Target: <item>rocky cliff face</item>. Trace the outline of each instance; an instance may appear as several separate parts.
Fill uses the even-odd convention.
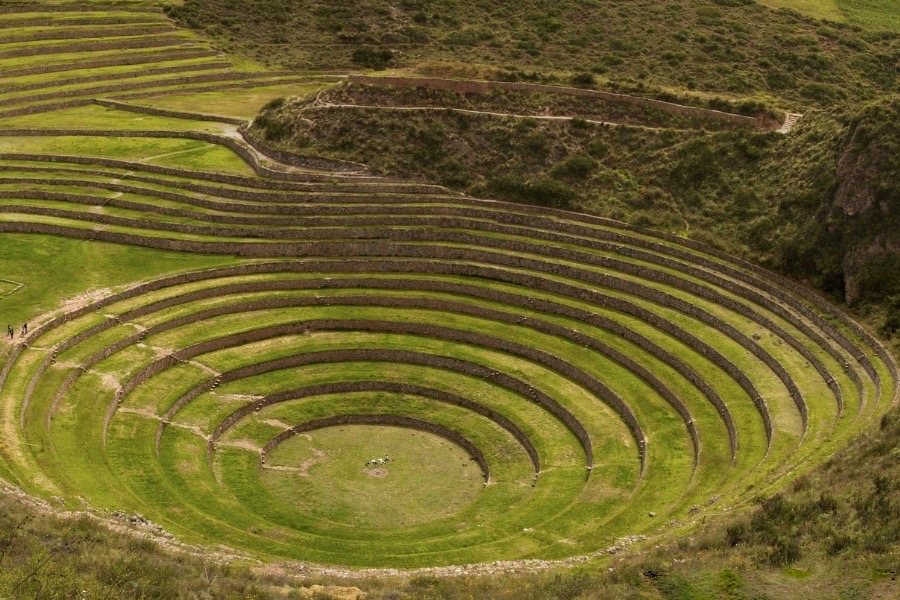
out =
[[[846,301],[851,305],[868,295],[892,295],[900,292],[900,100],[895,99],[867,106],[849,121],[844,139],[839,149],[836,170],[836,190],[830,204],[822,207],[827,210],[827,229],[832,239],[843,241],[843,258],[842,263]]]

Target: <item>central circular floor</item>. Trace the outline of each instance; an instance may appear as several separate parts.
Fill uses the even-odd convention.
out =
[[[260,475],[264,486],[277,498],[310,516],[350,525],[370,527],[390,527],[410,525],[447,517],[473,502],[482,490],[484,480],[478,464],[461,448],[449,440],[427,432],[392,426],[350,424],[324,428],[296,435],[275,447],[267,456]],[[371,462],[384,457],[390,459],[379,465]]]

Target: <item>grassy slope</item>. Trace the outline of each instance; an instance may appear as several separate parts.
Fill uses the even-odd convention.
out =
[[[787,106],[828,105],[841,98],[862,99],[895,87],[898,35],[865,32],[843,24],[819,22],[794,12],[776,11],[742,0],[693,0],[678,3],[643,0],[629,2],[589,1],[544,2],[539,0],[490,2],[411,0],[390,5],[382,0],[321,3],[268,0],[235,3],[228,0],[190,0],[169,12],[183,24],[197,28],[231,49],[247,53],[263,61],[306,69],[338,69],[394,66],[426,73],[511,78],[555,76],[567,80],[571,73],[591,72],[617,87],[647,92],[646,88],[689,89],[746,97],[777,98]]]
[[[840,22],[848,22],[873,31],[900,31],[900,13],[892,0],[761,0],[760,3],[774,8],[787,8],[816,18]]]

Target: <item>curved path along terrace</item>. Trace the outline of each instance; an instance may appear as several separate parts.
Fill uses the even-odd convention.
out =
[[[261,556],[352,566],[413,567],[531,558],[560,559],[598,552],[619,536],[675,532],[701,515],[749,502],[830,455],[899,400],[897,366],[879,341],[816,295],[778,276],[692,242],[574,213],[460,196],[442,188],[324,170],[268,167],[233,137],[186,128],[85,129],[75,122],[53,132],[0,124],[24,148],[0,155],[0,232],[33,233],[167,250],[235,256],[232,265],[144,280],[67,311],[46,315],[0,367],[0,407],[5,467],[29,493],[102,509],[139,512],[187,541],[224,545]],[[101,11],[0,13],[0,62],[41,56],[41,64],[5,71],[0,111],[52,111],[58,101],[91,103],[113,85],[168,85],[171,69],[228,69],[204,55],[180,65],[146,67],[156,45],[185,37],[156,12]],[[469,460],[451,469],[476,469],[479,489],[439,511],[387,524],[314,501],[326,482],[316,481],[317,432],[328,430],[357,440],[373,427],[403,428],[453,447]],[[30,139],[185,139],[225,148],[248,163],[248,175],[136,159],[27,149]],[[126,50],[81,50],[83,33],[104,20],[133,44]],[[85,55],[82,66],[52,56],[61,40]],[[95,74],[132,49],[137,62]],[[406,467],[433,467],[425,455]],[[177,52],[203,52],[183,40]],[[129,35],[147,23],[146,35]]]

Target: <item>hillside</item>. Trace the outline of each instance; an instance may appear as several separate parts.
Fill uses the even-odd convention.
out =
[[[379,0],[319,3],[273,0],[240,3],[227,0],[188,0],[168,12],[182,24],[199,29],[228,49],[244,53],[270,64],[306,70],[393,68],[411,70],[423,75],[567,81],[576,73],[590,74],[605,87],[650,93],[675,92],[686,90],[774,101],[783,108],[830,105],[843,100],[861,101],[897,88],[896,68],[900,46],[899,33],[871,32],[840,23],[824,23],[790,11],[776,11],[747,0],[690,0],[683,2],[640,0],[627,2],[566,0],[561,2],[515,1],[486,2],[418,0],[390,4]]]

